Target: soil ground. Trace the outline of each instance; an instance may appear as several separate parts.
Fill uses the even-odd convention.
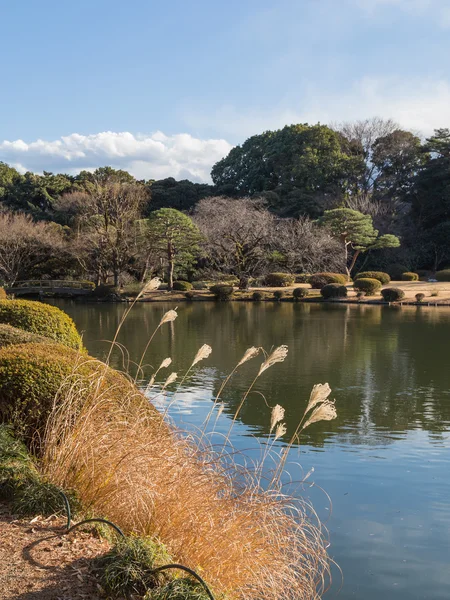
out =
[[[98,582],[94,566],[94,559],[103,554],[110,548],[108,542],[88,533],[76,531],[68,535],[62,535],[65,519],[57,517],[28,519],[16,519],[7,505],[0,503],[0,600],[105,600],[106,596]]]

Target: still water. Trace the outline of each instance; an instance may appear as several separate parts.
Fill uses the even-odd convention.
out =
[[[338,412],[337,420],[312,425],[301,438],[301,446],[291,450],[292,460],[301,463],[304,474],[315,468],[309,479],[326,490],[333,503],[315,486],[306,491],[330,533],[330,554],[343,571],[343,581],[335,568],[333,586],[324,598],[379,600],[450,599],[450,309],[443,308],[271,303],[183,303],[178,310],[179,316],[175,323],[165,325],[154,338],[145,362],[157,366],[167,355],[173,358],[175,370],[182,374],[189,366],[198,348],[206,342],[214,348],[211,356],[195,368],[170,411],[174,419],[187,427],[201,424],[224,377],[231,371],[248,346],[289,345],[287,361],[269,368],[258,380],[254,390],[263,393],[269,404],[285,406],[289,437],[302,414],[313,384],[330,382]],[[58,305],[73,317],[91,354],[103,357],[118,323],[126,307],[122,305],[86,305],[60,301]],[[164,313],[172,304],[136,304],[122,329],[119,341],[128,350],[130,362],[138,362],[145,344]],[[260,393],[251,394],[233,431],[232,441],[237,448],[250,449],[266,438],[271,413]],[[226,407],[219,419],[218,430],[227,431],[231,417],[260,364],[259,358],[245,365],[233,379],[224,396]],[[301,479],[300,467],[291,462],[292,478]],[[144,376],[149,377],[152,371],[148,366]],[[115,355],[116,367],[123,359]]]

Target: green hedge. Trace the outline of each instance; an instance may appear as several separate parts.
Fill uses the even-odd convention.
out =
[[[210,290],[218,300],[224,301],[228,300],[232,297],[234,290],[233,286],[221,284],[211,286]]]
[[[311,274],[307,274],[303,273],[304,274],[295,274],[295,283],[309,283],[309,280],[311,276]]]
[[[50,305],[34,301],[20,300],[0,300],[0,323],[8,324],[15,327],[23,330],[50,338],[72,348],[80,350],[83,348],[81,338],[72,319],[65,313],[58,308]]]
[[[307,297],[309,293],[309,290],[306,288],[302,288],[298,287],[300,288],[295,288],[293,291],[293,297],[296,299]]]
[[[336,283],[331,283],[324,286],[320,291],[321,294],[324,299],[342,298],[347,297],[347,290],[346,286]]]
[[[176,291],[189,291],[193,289],[193,285],[189,282],[187,281],[179,280],[173,282],[173,290]]]
[[[5,324],[0,324],[0,347],[3,347],[11,345],[34,343],[57,343],[47,337],[36,334]]]
[[[400,300],[404,298],[405,294],[403,290],[399,288],[386,288],[381,291],[381,294],[383,298],[386,302],[395,302]]]
[[[124,376],[96,360],[60,344],[29,344],[13,345],[0,349],[0,422],[7,422],[11,424],[16,434],[29,441],[37,431],[41,433],[57,393],[63,382],[74,384],[82,395],[87,393],[86,377],[91,377],[96,373],[103,375],[100,386],[110,389],[116,388],[122,397],[131,385]]]
[[[375,279],[377,280],[383,285],[389,284],[391,280],[390,275],[384,272],[374,271],[368,271],[366,272],[361,272],[356,275],[354,279],[366,278]]]
[[[313,289],[322,289],[325,285],[333,283],[337,284],[344,285],[348,282],[348,277],[343,274],[324,272],[311,275],[308,281]]]
[[[401,279],[403,281],[417,281],[419,280],[419,276],[417,273],[411,272],[404,272],[403,274],[402,272]]]
[[[288,287],[294,284],[295,280],[295,276],[288,273],[284,273],[278,272],[276,273],[269,273],[265,278],[265,285],[269,287]]]
[[[381,287],[381,283],[378,279],[370,278],[359,278],[355,280],[353,285],[355,290],[364,291],[367,295],[371,296],[376,295],[379,291]]]
[[[443,270],[436,272],[435,278],[439,281],[442,282],[449,282],[450,280],[450,269],[446,269],[444,270]]]

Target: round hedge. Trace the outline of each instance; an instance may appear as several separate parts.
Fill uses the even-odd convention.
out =
[[[411,272],[404,272],[403,274],[402,272],[401,279],[403,281],[417,281],[419,280],[419,276],[417,273]]]
[[[230,299],[233,294],[234,290],[233,286],[221,284],[216,284],[211,287],[210,290],[218,300],[225,301]]]
[[[262,292],[256,291],[252,293],[252,299],[257,302],[258,302],[264,299],[264,295]]]
[[[355,280],[353,285],[355,290],[364,291],[367,295],[372,296],[378,293],[381,287],[381,283],[378,279],[370,278],[359,278]]]
[[[12,345],[34,343],[57,343],[47,337],[42,336],[5,324],[0,324],[0,347],[4,347]]]
[[[336,273],[322,272],[310,276],[309,281],[310,284],[313,289],[322,289],[325,285],[333,283],[343,285],[347,284],[348,278],[346,275]]]
[[[377,271],[368,271],[366,272],[361,272],[356,275],[354,279],[366,278],[375,279],[377,280],[383,285],[390,283],[391,279],[388,273]]]
[[[403,273],[408,271],[408,267],[400,263],[392,263],[386,267],[386,270],[390,276],[392,280],[400,280],[401,278],[402,273]]]
[[[347,290],[346,286],[336,283],[331,283],[324,286],[320,291],[321,294],[324,299],[342,298],[347,297]]]
[[[178,291],[189,291],[193,289],[193,285],[189,282],[187,281],[179,280],[173,282],[173,290]]]
[[[446,269],[436,272],[435,278],[439,281],[442,282],[449,282],[450,280],[450,269]]]
[[[76,387],[78,394],[89,394],[90,385],[88,385],[87,378],[91,380],[94,374],[102,375],[100,389],[115,389],[120,397],[123,397],[132,385],[124,376],[96,360],[60,344],[40,344],[31,343],[20,345],[13,345],[0,349],[0,422],[10,422],[17,436],[28,441],[37,433],[42,432],[58,391],[64,382]]]
[[[404,298],[405,294],[403,290],[399,288],[386,288],[381,291],[381,294],[383,298],[386,302],[395,302],[400,300]]]
[[[295,288],[293,291],[293,297],[296,299],[307,297],[309,293],[309,290],[306,288],[302,288],[298,287],[300,288]]]
[[[23,330],[50,338],[72,348],[79,350],[83,348],[81,338],[72,319],[65,313],[57,307],[35,301],[19,300],[0,300],[0,323],[8,324]]]
[[[275,290],[273,293],[273,295],[274,299],[279,301],[280,300],[284,297],[284,292],[280,290]]]
[[[269,287],[288,287],[294,284],[295,280],[295,276],[291,274],[287,273],[280,273],[269,273],[265,278],[265,285]]]

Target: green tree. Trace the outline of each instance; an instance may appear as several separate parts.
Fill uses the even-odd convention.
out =
[[[176,181],[174,178],[170,177],[165,179],[147,182],[149,187],[149,201],[147,207],[147,212],[153,211],[162,208],[173,208],[182,211],[188,211],[195,207],[198,202],[202,199],[214,195],[214,187],[207,184],[194,183],[188,180]]]
[[[263,195],[268,192],[273,192],[266,197],[272,209],[280,214],[294,216],[301,214],[309,214],[317,217],[328,203],[344,195],[348,189],[349,181],[363,165],[361,157],[353,153],[352,149],[343,136],[324,125],[314,125],[301,124],[288,126],[276,131],[268,131],[247,139],[242,146],[237,146],[223,159],[214,165],[211,174],[220,194],[247,196]]]
[[[395,236],[391,234],[380,235],[373,225],[372,217],[355,210],[346,208],[339,208],[326,211],[319,221],[320,224],[328,228],[332,235],[340,241],[344,249],[345,254],[347,274],[350,275],[358,257],[362,252],[366,252],[373,249],[390,248],[398,247],[400,243],[399,239]]]
[[[153,212],[148,220],[148,229],[151,249],[158,252],[166,259],[167,265],[168,289],[172,291],[174,272],[175,268],[180,266],[185,267],[191,265],[199,249],[198,245],[201,239],[201,235],[197,226],[190,217],[173,208],[162,208]]]

